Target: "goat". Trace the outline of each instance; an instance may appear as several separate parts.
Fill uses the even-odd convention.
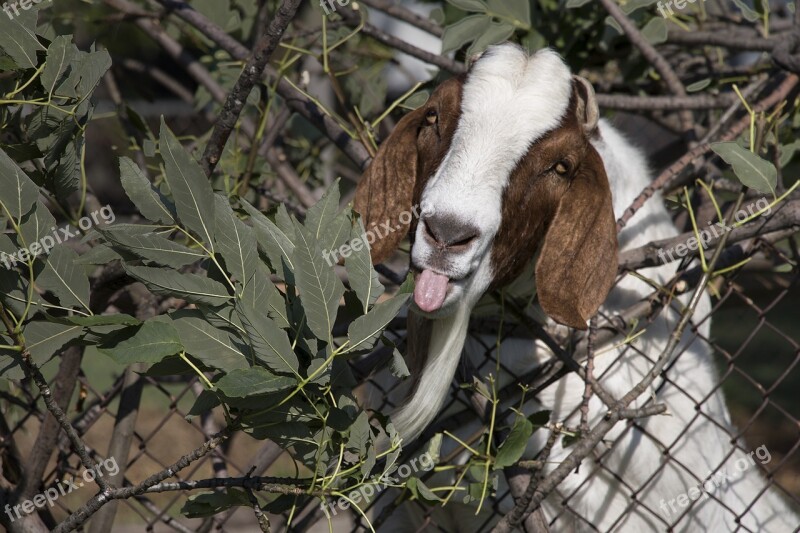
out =
[[[548,49],[529,55],[514,44],[491,46],[472,66],[467,74],[441,83],[425,104],[401,119],[365,173],[356,191],[355,208],[364,218],[367,229],[398,217],[417,203],[423,208],[420,219],[374,243],[371,251],[376,264],[391,256],[406,232],[412,242],[410,267],[416,280],[409,323],[421,320],[427,327],[424,364],[416,371],[414,391],[392,419],[404,442],[414,441],[440,412],[463,351],[473,360],[485,357],[484,349],[465,342],[470,315],[481,296],[516,279],[535,256],[535,284],[538,301],[547,317],[560,324],[581,330],[598,310],[612,315],[652,292],[649,284],[627,275],[612,289],[617,272],[617,251],[677,234],[659,197],[645,204],[617,237],[615,218],[651,180],[642,154],[605,120],[601,120],[591,84],[573,75],[558,54]],[[757,467],[734,471],[736,461],[754,462],[729,436],[735,433],[717,381],[710,347],[687,330],[671,365],[650,391],[672,414],[618,425],[605,438],[614,445],[603,450],[601,459],[570,475],[544,503],[545,514],[558,531],[584,530],[651,531],[669,527],[683,531],[726,531],[742,527],[751,531],[793,531],[800,521],[776,493],[766,490]],[[645,375],[663,349],[677,321],[677,312],[666,309],[630,346],[612,347],[595,361],[595,374],[610,393],[621,398]],[[550,386],[525,406],[526,412],[551,409],[553,419],[576,423],[585,383],[572,373]],[[503,365],[519,377],[547,360],[552,354],[533,342],[511,339],[503,343]],[[707,493],[694,489],[720,468],[741,476]],[[710,299],[704,295],[694,315],[704,319],[694,325],[702,336],[708,338]],[[470,530],[471,512],[452,512],[442,520],[459,530]],[[642,274],[661,285],[670,279],[670,265],[642,270]],[[571,452],[557,441],[545,471],[551,471]],[[589,421],[596,424],[608,409],[595,397],[589,404]],[[528,457],[541,449],[544,439],[538,431],[530,441]],[[688,490],[691,505],[674,504]],[[631,407],[642,406],[648,398],[640,398]]]

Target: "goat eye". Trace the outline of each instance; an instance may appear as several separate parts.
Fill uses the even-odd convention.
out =
[[[437,111],[433,109],[429,109],[426,113],[425,117],[426,119],[427,124],[432,125],[436,124],[438,120],[438,115]]]
[[[559,161],[559,162],[555,164],[553,168],[557,174],[562,175],[566,175],[569,170],[569,166],[567,162],[563,161]]]

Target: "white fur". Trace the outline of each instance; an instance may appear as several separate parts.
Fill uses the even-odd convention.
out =
[[[530,57],[520,48],[512,45],[492,46],[474,66],[463,88],[461,115],[448,152],[434,176],[429,179],[422,196],[423,213],[435,211],[436,215],[453,215],[478,226],[481,232],[477,241],[461,254],[452,257],[449,272],[441,272],[452,278],[466,280],[452,283],[440,315],[451,311],[453,304],[464,298],[483,295],[493,276],[489,262],[488,250],[500,225],[502,194],[513,170],[535,141],[558,125],[566,110],[571,92],[571,73],[561,58],[552,50],[543,50]],[[412,256],[414,264],[425,268],[433,249],[423,236],[425,229],[420,223]]]
[[[448,319],[449,329],[434,327],[427,364],[420,386],[400,411],[393,416],[395,426],[406,441],[414,440],[436,416],[445,398],[456,369],[466,335],[469,313],[479,297],[484,294],[493,277],[489,249],[500,224],[502,195],[513,170],[535,141],[558,125],[566,110],[571,92],[571,73],[560,57],[552,50],[543,50],[530,57],[520,48],[512,45],[492,46],[474,66],[463,88],[461,114],[449,151],[435,175],[430,178],[422,195],[422,214],[435,211],[437,215],[454,215],[479,226],[481,233],[476,243],[463,253],[453,256],[446,274],[452,280],[444,304],[436,317],[447,317],[454,313],[460,317],[456,323]],[[412,256],[413,264],[426,269],[433,249],[423,236],[424,228],[420,223]]]
[[[721,470],[736,472],[736,461],[748,460],[743,443],[730,444],[730,435],[735,435],[714,368],[711,347],[687,330],[666,373],[668,380],[658,379],[649,391],[669,407],[669,416],[658,416],[637,422],[644,430],[619,422],[598,448],[600,459],[586,458],[578,473],[571,473],[543,505],[553,531],[664,531],[667,523],[677,531],[752,531],[781,533],[795,530],[800,520],[775,491],[769,490],[757,497],[765,485],[757,464],[751,464],[731,485],[716,488],[710,497],[701,496],[688,515],[675,524],[684,507],[663,519],[661,501],[672,501]],[[492,49],[493,62],[478,63],[482,77],[474,86],[465,88],[465,112],[450,154],[425,191],[422,202],[430,202],[439,212],[451,210],[490,228],[499,225],[499,197],[510,170],[529,140],[546,132],[567,106],[568,80],[552,52],[540,52],[526,64],[519,59],[516,47],[505,46]],[[461,351],[470,309],[491,280],[491,270],[486,260],[488,245],[483,244],[483,257],[467,257],[455,267],[474,275],[445,302],[452,307],[435,325],[429,358],[418,392],[393,420],[406,440],[416,437],[437,414],[448,392]],[[629,348],[599,347],[594,373],[615,398],[627,393],[653,365],[678,321],[678,313],[671,309],[663,312]],[[594,142],[609,176],[617,217],[651,180],[643,155],[606,122],[599,122],[600,139]],[[660,198],[654,197],[635,214],[619,237],[622,250],[678,234]],[[571,373],[527,403],[524,411],[553,410],[552,420],[577,425],[584,382]],[[493,354],[510,373],[497,376],[499,388],[545,362],[552,354],[539,343],[521,339],[507,339]],[[474,508],[452,503],[433,511],[431,522],[457,531],[475,531],[491,511],[475,518]],[[634,276],[626,276],[613,290],[601,311],[609,315],[618,312],[651,293],[653,288]],[[464,350],[478,368],[486,361],[485,345],[493,346],[495,338],[487,338],[484,345],[469,338]],[[386,530],[411,531],[423,524],[423,517],[412,512],[396,517]],[[693,318],[701,335],[709,337],[710,299],[704,295]],[[641,274],[661,284],[673,276],[674,264],[640,270]],[[551,471],[572,452],[556,443],[546,470]],[[595,397],[590,404],[590,426],[600,420],[607,409]],[[532,437],[526,456],[532,458],[541,447],[546,433],[539,431]],[[423,268],[426,252],[419,234],[412,257]],[[494,129],[501,108],[515,117]],[[480,426],[475,422],[457,432],[463,437],[473,434]],[[737,526],[734,519],[757,500]],[[537,76],[525,67],[545,69],[546,75]],[[645,393],[632,407],[643,405],[651,396]],[[507,511],[512,501],[501,501],[501,511]],[[520,96],[528,90],[533,91],[531,98]],[[554,83],[551,92],[542,88]]]
[[[462,303],[453,314],[434,322],[430,345],[430,355],[427,360],[416,392],[410,400],[392,416],[392,421],[406,443],[416,439],[419,435],[436,416],[441,408],[461,357],[452,357],[451,354],[461,354],[466,337],[471,307]],[[450,380],[442,379],[442,376],[450,376]]]

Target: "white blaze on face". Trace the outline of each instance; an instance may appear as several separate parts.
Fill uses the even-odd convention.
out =
[[[491,244],[501,224],[502,196],[512,172],[536,140],[558,126],[568,106],[571,93],[571,72],[560,57],[551,50],[543,50],[531,56],[515,45],[505,44],[489,48],[471,69],[462,92],[461,115],[448,152],[438,170],[426,185],[422,197],[423,213],[429,211],[463,220],[478,227],[481,235],[468,249],[449,258],[448,272],[437,272],[449,278],[464,279],[462,283],[450,283],[448,297],[443,299],[441,277],[431,275],[428,263],[433,250],[423,237],[424,227],[419,224],[412,253],[414,264],[423,269],[418,305],[425,311],[433,312],[466,296],[471,305],[485,291],[492,279],[490,260]]]

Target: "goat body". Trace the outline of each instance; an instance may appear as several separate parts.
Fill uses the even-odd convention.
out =
[[[407,226],[412,240],[411,266],[418,279],[411,311],[431,321],[424,362],[409,400],[391,419],[406,442],[417,438],[442,409],[463,350],[478,368],[487,360],[483,343],[466,339],[469,319],[480,298],[491,288],[504,286],[519,276],[537,251],[535,279],[538,300],[547,316],[559,323],[584,330],[594,312],[614,315],[651,293],[651,285],[627,275],[611,289],[617,271],[617,249],[633,248],[677,234],[659,197],[650,200],[617,237],[615,220],[651,180],[643,155],[609,124],[600,119],[589,82],[573,77],[559,56],[548,49],[530,56],[514,45],[491,46],[465,76],[441,84],[426,104],[402,119],[359,184],[355,205],[370,227],[392,219],[418,202],[423,214]],[[774,490],[768,490],[757,464],[766,458],[748,451],[730,436],[735,435],[715,371],[710,347],[701,339],[709,336],[710,299],[704,295],[695,313],[694,328],[687,330],[664,374],[631,407],[637,408],[654,400],[667,406],[669,415],[617,424],[577,473],[571,473],[545,502],[545,514],[556,531],[652,531],[670,528],[683,531],[794,531],[800,521]],[[667,308],[636,339],[621,347],[598,347],[594,375],[616,399],[629,392],[653,366],[678,321],[679,313]],[[526,404],[525,411],[552,410],[552,420],[577,426],[585,382],[571,373],[544,390]],[[507,372],[497,376],[500,387],[529,372],[553,356],[545,347],[526,339],[507,339],[492,354]],[[454,503],[436,511],[433,520],[465,532],[474,530],[478,516]],[[400,231],[372,245],[375,262],[390,256],[403,235]],[[664,265],[639,272],[659,285],[669,280],[674,267]],[[550,472],[572,452],[558,439],[544,470]],[[589,427],[601,420],[608,408],[595,396],[589,403]],[[526,454],[531,458],[544,446],[544,432],[535,432]],[[468,436],[480,427],[476,424],[461,431]]]

